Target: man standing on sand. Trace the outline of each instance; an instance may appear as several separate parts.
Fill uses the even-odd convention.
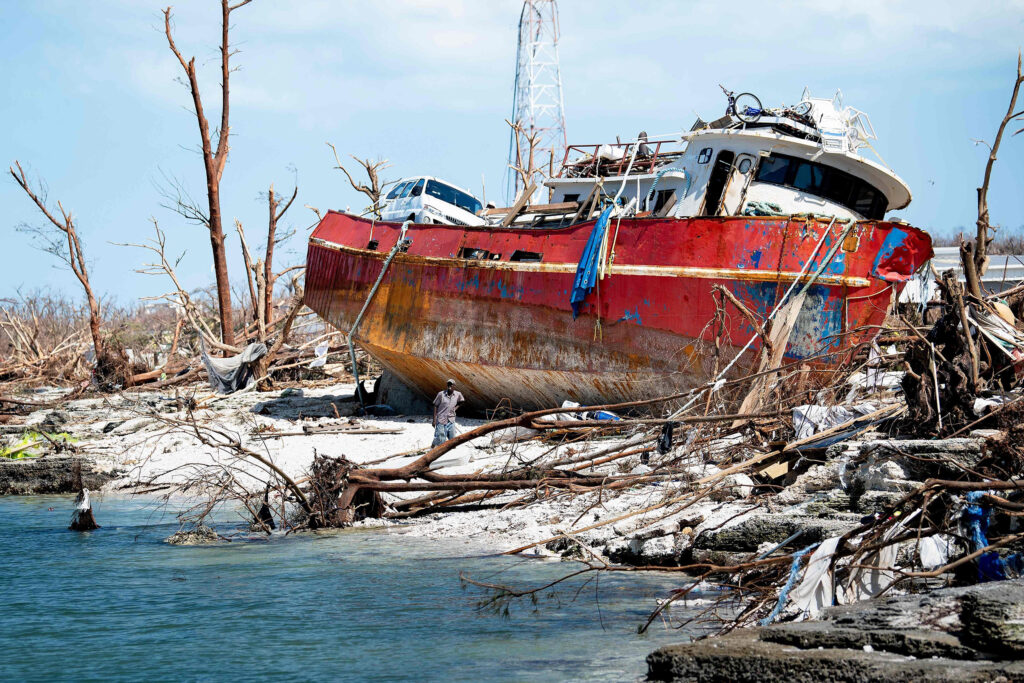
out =
[[[455,412],[459,405],[465,401],[464,396],[454,389],[455,383],[453,379],[448,379],[446,389],[438,393],[433,402],[433,425],[435,429],[432,447],[436,447],[455,436]]]

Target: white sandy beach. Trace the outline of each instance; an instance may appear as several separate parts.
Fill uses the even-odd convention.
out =
[[[619,493],[568,495],[561,493],[525,505],[433,514],[402,521],[365,520],[361,526],[388,526],[405,533],[439,539],[462,539],[493,552],[502,552],[568,533],[600,555],[631,543],[633,553],[654,556],[670,553],[705,526],[718,525],[752,507],[720,499],[704,501],[666,518],[662,509],[608,523],[612,519],[647,508],[678,494],[673,484],[654,482]],[[394,467],[412,461],[417,450],[429,447],[434,432],[428,416],[361,417],[304,417],[302,411],[331,413],[330,404],[343,405],[352,396],[353,386],[344,384],[295,392],[247,392],[215,398],[204,388],[194,393],[199,406],[194,412],[197,421],[238,437],[243,445],[264,455],[294,479],[307,475],[315,453],[345,457],[357,463]],[[204,445],[186,429],[170,427],[166,421],[186,417],[170,394],[138,393],[66,402],[60,409],[67,421],[62,427],[77,438],[80,449],[95,458],[101,469],[121,471],[123,475],[106,487],[102,495],[130,495],[132,484],[143,483],[141,490],[157,489],[162,484],[181,482],[198,466],[220,463],[242,473],[255,471],[259,464]],[[531,461],[543,455],[552,459],[570,452],[581,456],[589,446],[573,445],[555,448],[540,442],[494,445],[491,434],[454,449],[437,462],[437,470],[446,474],[499,471],[509,464]],[[636,455],[595,469],[613,474],[646,471]],[[398,433],[280,435],[341,426]],[[494,498],[488,503],[505,504],[522,498],[525,492],[510,492]],[[693,475],[704,476],[719,471],[713,465],[694,464]],[[588,448],[595,452],[629,436],[593,442]],[[52,411],[40,410],[28,417],[29,424],[41,423]],[[458,418],[459,431],[476,427],[482,421]],[[529,555],[555,555],[542,544],[528,550]],[[575,534],[595,524],[596,528]]]

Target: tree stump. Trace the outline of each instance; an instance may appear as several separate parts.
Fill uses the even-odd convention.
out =
[[[89,496],[89,490],[82,487],[76,499],[76,507],[73,513],[69,529],[76,531],[92,531],[100,528],[94,517]]]

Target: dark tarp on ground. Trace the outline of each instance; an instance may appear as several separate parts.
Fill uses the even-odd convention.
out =
[[[238,355],[226,358],[211,358],[206,351],[204,344],[201,349],[201,355],[203,363],[206,368],[211,387],[218,393],[229,394],[246,387],[253,381],[253,364],[269,352],[264,343],[251,343]]]

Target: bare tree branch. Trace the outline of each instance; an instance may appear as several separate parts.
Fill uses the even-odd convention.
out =
[[[523,129],[520,121],[513,122],[507,119],[506,123],[510,126],[514,134],[516,147],[517,163],[507,165],[515,171],[524,189],[529,188],[536,175],[546,176],[543,170],[535,166],[535,151],[541,134],[536,131],[529,135]],[[524,161],[522,153],[523,149],[522,141],[524,137],[527,144],[527,157]]]
[[[199,308],[190,295],[182,286],[176,274],[175,267],[181,260],[181,256],[172,264],[166,256],[166,239],[155,218],[151,218],[155,232],[155,237],[142,243],[118,243],[119,246],[135,247],[149,251],[159,257],[156,263],[146,263],[135,272],[146,274],[164,274],[170,278],[175,289],[169,293],[155,297],[147,297],[146,300],[163,300],[178,308],[207,345],[227,353],[238,354],[243,349],[222,343],[205,321]]]
[[[55,229],[61,233],[66,241],[66,247],[59,245],[63,249],[58,253],[57,249],[59,244],[56,240],[50,240],[52,253],[65,260],[82,286],[86,295],[89,312],[89,325],[97,363],[101,363],[106,356],[106,348],[101,333],[101,317],[99,303],[90,284],[87,267],[80,240],[71,213],[64,208],[61,202],[57,201],[57,208],[60,214],[60,218],[47,206],[44,200],[32,189],[23,169],[19,162],[15,160],[14,167],[9,167],[10,174]]]
[[[987,195],[994,166],[1001,141],[1007,125],[1021,114],[1014,112],[1021,85],[1024,81],[1024,71],[1022,71],[1022,57],[1019,51],[1018,56],[1017,72],[1006,116],[1002,119],[993,143],[990,147],[990,152],[986,166],[982,185],[978,190],[978,202],[977,233],[973,248],[962,249],[965,271],[969,269],[966,260],[971,258],[976,280],[971,286],[973,296],[981,298],[980,280],[987,269],[988,261],[988,248],[995,236],[989,236],[990,231],[995,232],[990,223]],[[1014,135],[1022,131],[1018,130]]]
[[[358,182],[341,163],[336,149],[332,143],[328,142],[327,144],[332,150],[336,164],[335,168],[341,170],[346,176],[349,183],[353,189],[366,195],[371,201],[374,214],[380,218],[380,199],[384,188],[395,181],[382,181],[379,175],[381,171],[390,166],[389,160],[383,159],[372,160],[368,159],[361,159],[353,155],[349,156],[363,168],[369,178],[369,185]]]

